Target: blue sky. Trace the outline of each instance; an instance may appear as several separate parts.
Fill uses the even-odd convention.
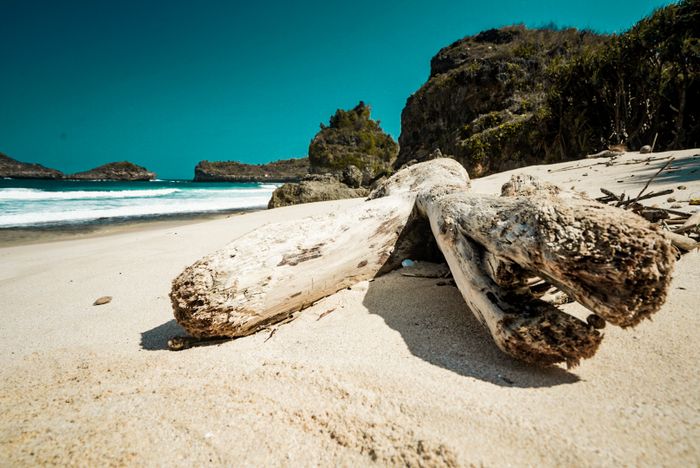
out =
[[[537,26],[549,23],[620,33],[667,1],[655,0],[606,1],[416,1],[412,0],[296,1],[274,1],[90,0],[0,0],[0,151],[14,158],[72,172],[112,161],[129,160],[145,166],[166,178],[191,178],[198,160],[234,160],[256,163],[305,155],[312,136],[337,108],[352,108],[360,99],[370,104],[385,130],[398,139],[401,111],[407,98],[427,80],[430,58],[444,45],[487,28],[516,23]]]

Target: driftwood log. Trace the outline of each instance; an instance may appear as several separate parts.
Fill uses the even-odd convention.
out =
[[[421,258],[436,242],[469,309],[486,328],[499,348],[518,359],[541,365],[563,362],[571,365],[594,354],[602,338],[596,327],[562,312],[552,304],[539,299],[552,284],[608,322],[622,327],[632,326],[658,310],[665,300],[675,256],[671,243],[648,222],[631,213],[571,194],[529,177],[514,177],[503,189],[502,197],[469,193],[469,178],[463,167],[451,159],[438,159],[404,168],[373,191],[368,200],[356,208],[331,215],[269,225],[243,236],[186,269],[173,283],[171,298],[177,321],[196,338],[245,336],[280,320],[343,288],[398,268],[404,258]],[[529,278],[541,278],[539,292],[527,287]]]

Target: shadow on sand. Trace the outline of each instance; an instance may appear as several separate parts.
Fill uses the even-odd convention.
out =
[[[141,333],[141,345],[142,349],[151,351],[168,349],[168,340],[174,336],[181,335],[187,335],[186,331],[173,319],[167,322],[149,330]]]
[[[454,372],[460,375],[475,378],[501,386],[512,387],[548,387],[579,382],[578,376],[558,367],[544,369],[530,366],[510,358],[498,349],[487,332],[469,311],[457,288],[449,285],[437,286],[445,280],[404,277],[397,271],[371,281],[363,303],[369,312],[382,317],[388,326],[399,332],[412,354],[427,362]]]
[[[689,158],[673,161],[668,168],[655,177],[654,181],[657,183],[663,183],[674,184],[693,181],[697,180],[700,176],[700,154],[695,154]],[[663,160],[651,163],[648,167],[645,175],[652,176],[668,162]]]

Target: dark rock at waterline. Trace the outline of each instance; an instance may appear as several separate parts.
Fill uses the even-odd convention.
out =
[[[268,204],[268,208],[274,208],[298,204],[352,198],[366,197],[369,193],[369,189],[362,187],[351,187],[340,181],[337,177],[330,174],[313,174],[308,176],[299,183],[291,183],[285,184],[275,190]]]

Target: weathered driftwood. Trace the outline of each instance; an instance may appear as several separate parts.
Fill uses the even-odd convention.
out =
[[[546,365],[564,361],[569,365],[576,365],[580,359],[590,357],[595,353],[602,337],[597,331],[578,319],[564,313],[550,304],[528,295],[504,288],[491,279],[483,265],[489,261],[484,258],[485,252],[462,230],[459,215],[452,210],[450,199],[452,192],[445,193],[440,189],[419,195],[417,202],[419,209],[429,218],[432,231],[449,266],[456,284],[470,309],[481,323],[486,326],[498,347],[510,355],[527,362]],[[519,285],[520,281],[499,275],[504,272],[497,267],[492,270],[495,277],[503,280],[502,284]]]
[[[451,193],[444,201],[465,233],[493,253],[506,258],[552,283],[580,303],[615,325],[631,326],[658,310],[663,303],[670,283],[674,257],[671,245],[658,228],[629,212],[606,206],[573,193],[565,192],[550,184],[540,183],[530,177],[515,177],[503,187],[501,198]]]
[[[245,336],[270,323],[281,320],[291,314],[339,290],[375,276],[388,261],[412,209],[411,204],[384,197],[355,209],[323,217],[307,219],[301,221],[267,225],[240,238],[189,267],[175,280],[171,294],[176,320],[191,334],[198,337],[211,336]]]
[[[244,336],[282,319],[337,291],[395,268],[426,240],[412,231],[410,222],[416,193],[425,189],[425,177],[420,167],[412,167],[398,174],[380,188],[384,197],[373,199],[356,208],[326,216],[268,225],[235,240],[222,249],[200,260],[185,270],[173,283],[171,298],[176,320],[194,337],[226,336],[233,337]],[[445,178],[457,181],[463,191],[469,188],[469,180],[464,169],[449,163],[431,165],[432,176],[438,180]]]
[[[665,297],[674,258],[669,242],[642,220],[623,211],[560,192],[556,187],[519,178],[504,186],[504,197],[485,196],[468,193],[469,179],[464,168],[451,159],[438,159],[405,168],[380,185],[361,206],[341,213],[268,226],[244,236],[186,269],[174,282],[171,297],[178,322],[195,337],[243,336],[282,319],[322,298],[356,282],[373,277],[397,267],[403,258],[411,258],[433,238],[445,256],[459,289],[475,315],[485,325],[500,348],[515,357],[542,365],[565,360],[569,365],[593,354],[601,338],[595,328],[567,315],[522,288],[533,275],[546,280],[609,321],[622,326],[633,325],[659,308]],[[510,283],[488,269],[488,251],[510,269]]]

